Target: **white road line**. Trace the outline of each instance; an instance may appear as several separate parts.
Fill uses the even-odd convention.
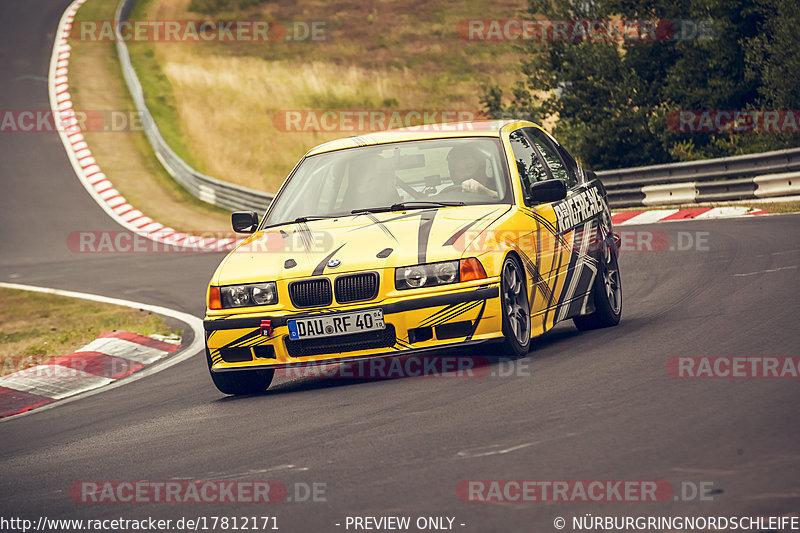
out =
[[[796,264],[791,266],[781,267],[773,269],[767,269],[759,271],[752,272],[746,273],[742,273],[734,274],[735,277],[741,277],[755,275],[765,273],[769,273],[793,269],[797,269],[798,267]]]

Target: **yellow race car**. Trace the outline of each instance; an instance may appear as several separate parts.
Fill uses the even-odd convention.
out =
[[[520,356],[527,354],[532,339],[570,317],[581,330],[616,325],[621,317],[622,299],[616,244],[605,189],[593,173],[584,170],[544,129],[527,121],[483,121],[401,129],[347,138],[319,145],[304,156],[281,187],[261,221],[255,211],[232,214],[234,231],[251,234],[220,263],[208,287],[205,327],[208,366],[215,386],[225,394],[249,394],[267,389],[276,369],[434,351],[445,347],[481,345],[482,351]]]

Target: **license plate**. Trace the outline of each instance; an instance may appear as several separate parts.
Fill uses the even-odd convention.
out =
[[[336,313],[301,319],[291,319],[287,321],[290,339],[297,340],[344,335],[386,329],[381,308],[347,313]]]

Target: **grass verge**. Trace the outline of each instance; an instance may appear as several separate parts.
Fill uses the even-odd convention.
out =
[[[4,288],[0,288],[0,368],[0,375],[4,375],[46,362],[56,357],[69,354],[94,340],[101,332],[111,330],[125,330],[145,335],[158,334],[162,335],[181,334],[182,330],[170,328],[162,317],[151,312],[61,296]]]

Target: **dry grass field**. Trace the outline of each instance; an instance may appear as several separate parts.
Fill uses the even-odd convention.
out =
[[[479,112],[481,87],[491,81],[508,85],[518,68],[520,53],[512,43],[470,42],[457,38],[457,23],[468,18],[507,18],[518,16],[525,0],[486,1],[482,0],[444,0],[370,3],[303,0],[293,3],[256,2],[248,0],[140,0],[132,20],[233,20],[252,19],[281,21],[291,37],[295,29],[316,20],[324,30],[324,40],[265,42],[135,42],[128,45],[154,115],[168,140],[188,161],[211,176],[261,190],[274,191],[306,150],[326,140],[360,133],[351,127],[340,131],[283,131],[281,124],[283,110],[418,110]]]

